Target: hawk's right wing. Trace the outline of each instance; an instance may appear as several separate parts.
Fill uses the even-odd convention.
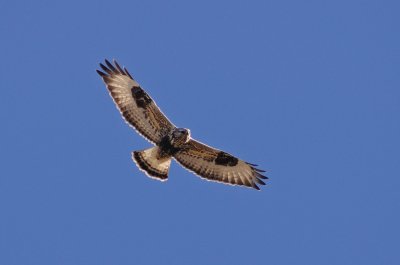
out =
[[[259,190],[257,184],[264,185],[266,184],[260,179],[266,179],[268,178],[261,174],[265,170],[257,169],[256,165],[248,163],[233,156],[223,151],[211,147],[192,139],[187,143],[173,157],[184,167],[205,179],[213,181],[221,182],[233,185],[242,185]]]
[[[117,107],[128,124],[135,128],[138,132],[150,141],[156,144],[160,143],[162,138],[175,127],[161,111],[152,99],[140,86],[132,77],[125,67],[123,70],[115,60],[113,65],[108,60],[104,60],[106,65],[100,64],[100,66],[104,72],[97,70],[97,73],[101,76],[107,87]]]

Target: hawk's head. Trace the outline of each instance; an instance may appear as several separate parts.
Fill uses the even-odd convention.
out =
[[[190,130],[185,128],[176,128],[172,131],[171,140],[171,144],[176,147],[178,147],[190,141]]]

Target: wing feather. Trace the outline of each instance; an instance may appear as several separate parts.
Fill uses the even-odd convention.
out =
[[[154,101],[140,86],[132,77],[129,73],[126,68],[121,68],[119,64],[114,60],[114,65],[107,60],[105,60],[105,64],[100,64],[101,69],[105,72],[97,70],[97,73],[101,76],[107,87],[111,96],[120,112],[127,123],[137,130],[141,135],[154,144],[158,144],[165,135],[175,127],[162,112],[158,107]]]
[[[226,183],[228,184],[245,186],[259,190],[257,184],[262,185],[266,184],[260,179],[268,179],[260,173],[265,171],[256,168],[254,164],[248,163],[220,150],[211,147],[192,139],[183,147],[183,148],[174,155],[174,157],[182,166],[198,175],[202,178],[213,181]]]

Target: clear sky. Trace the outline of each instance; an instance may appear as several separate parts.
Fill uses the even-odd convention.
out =
[[[0,99],[0,264],[50,264],[73,265],[104,264],[292,264],[385,265],[400,264],[400,139],[400,33],[399,1],[124,1],[1,1],[0,6],[0,86],[2,93]],[[104,58],[116,59],[129,70],[176,125],[191,129],[192,137],[236,155],[265,169],[270,180],[261,192],[204,181],[173,162],[167,183],[148,179],[131,161],[130,152],[151,146],[124,123],[95,70]]]

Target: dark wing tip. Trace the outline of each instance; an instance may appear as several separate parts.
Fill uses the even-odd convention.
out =
[[[104,65],[102,63],[98,64],[100,65],[101,69],[109,75],[112,75],[112,71]]]
[[[106,59],[104,60],[104,64],[102,63],[99,64],[101,68],[105,73],[102,73],[105,75],[100,75],[103,76],[109,74],[107,75],[119,74],[126,75],[124,72],[115,60],[113,60],[115,66]],[[106,72],[108,74],[105,74]]]
[[[123,67],[125,68],[123,68],[126,74],[133,80],[134,80],[130,73],[128,72],[127,68]]]
[[[251,170],[255,173],[256,177],[263,179],[267,179],[269,178],[261,174],[262,173],[266,172],[266,171],[255,167],[259,166],[258,165],[246,162],[245,163],[250,166]]]
[[[97,73],[102,77],[103,77],[107,75],[103,72],[99,70],[96,70]]]
[[[114,64],[117,68],[120,73],[120,74],[125,75],[126,75],[126,74],[115,59],[113,59],[113,62]]]
[[[252,181],[253,186],[252,187],[258,190],[260,190],[258,186],[254,184],[256,183],[260,185],[266,185],[266,183],[262,180],[266,180],[269,178],[261,174],[262,173],[266,171],[261,169],[256,168],[256,165],[254,164],[248,163],[246,161],[246,164],[248,164],[251,169],[253,173],[253,183]]]
[[[104,59],[105,65],[102,63],[99,64],[102,70],[108,74],[103,73],[103,75],[98,72],[101,76],[117,74],[125,75],[129,77],[133,80],[135,79],[132,76],[125,67],[122,68],[114,58],[112,64],[109,60],[105,59],[105,61]]]
[[[265,182],[258,178],[255,178],[255,180],[258,184],[262,185],[266,185]]]
[[[270,179],[268,177],[261,174],[257,172],[256,176],[261,179]]]
[[[118,73],[118,72],[114,66],[106,59],[105,58],[105,62],[109,69],[111,69],[112,72],[117,73]]]

